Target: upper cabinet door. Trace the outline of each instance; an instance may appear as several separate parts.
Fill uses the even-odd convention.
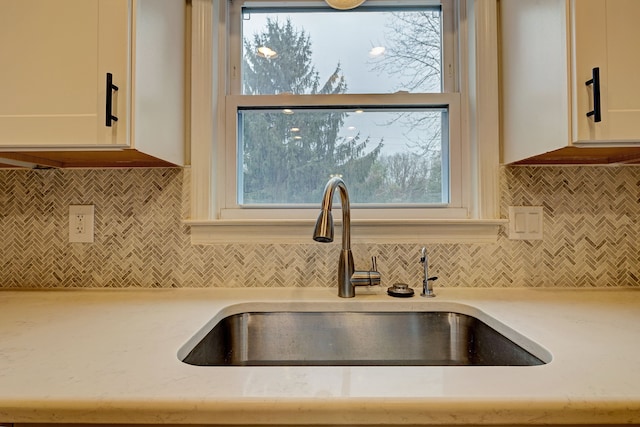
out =
[[[573,48],[573,93],[574,99],[573,136],[574,142],[640,142],[640,56],[636,53],[640,44],[640,26],[637,21],[640,16],[640,0],[573,0],[572,6]],[[587,113],[594,110],[597,99],[594,84],[584,84],[593,78],[593,69],[599,72],[601,121],[597,122],[594,115],[587,117]]]
[[[129,13],[127,0],[0,0],[0,57],[2,61],[0,68],[0,147],[90,147],[98,145],[127,145],[127,91],[129,47]],[[110,127],[106,127],[107,73],[111,73],[118,90],[112,92],[112,112],[119,120]]]

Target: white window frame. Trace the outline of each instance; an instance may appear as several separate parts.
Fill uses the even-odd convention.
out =
[[[458,57],[461,75],[459,93],[432,94],[424,95],[434,104],[447,105],[459,119],[450,121],[450,130],[459,142],[459,154],[463,159],[459,179],[450,183],[460,187],[458,199],[453,200],[450,208],[406,209],[352,209],[352,241],[357,242],[386,243],[465,242],[496,242],[499,228],[506,220],[499,219],[498,201],[499,147],[497,46],[497,0],[461,0],[459,37],[464,38]],[[237,114],[227,114],[243,102],[241,95],[226,96],[230,91],[230,81],[227,77],[229,55],[226,0],[192,0],[191,121],[191,190],[190,219],[185,222],[191,226],[192,243],[308,243],[318,209],[243,209],[230,202],[229,191],[235,199],[235,184],[236,144],[234,133],[228,134]],[[259,102],[269,103],[268,96]],[[217,57],[215,51],[227,53]],[[368,95],[360,95],[366,101]]]

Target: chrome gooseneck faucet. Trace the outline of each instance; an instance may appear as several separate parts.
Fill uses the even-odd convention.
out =
[[[339,260],[338,273],[338,296],[345,298],[355,297],[355,286],[364,285],[379,285],[381,281],[380,273],[376,271],[376,264],[375,257],[372,258],[372,271],[355,271],[353,257],[351,252],[350,203],[347,187],[341,178],[335,177],[329,180],[325,187],[320,213],[316,222],[313,237],[316,242],[328,243],[333,241],[334,233],[333,220],[331,210],[335,190],[339,189],[342,208],[342,248]]]

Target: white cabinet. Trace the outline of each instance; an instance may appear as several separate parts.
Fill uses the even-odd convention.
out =
[[[501,26],[502,142],[504,163],[520,162],[527,163],[597,163],[632,162],[640,158],[640,57],[633,54],[640,43],[640,28],[635,21],[640,14],[640,0],[500,0]],[[594,83],[594,68],[599,75],[599,85]],[[599,106],[600,118],[593,113]]]
[[[574,134],[577,141],[604,141],[623,142],[640,140],[640,56],[636,54],[640,43],[640,26],[637,21],[640,16],[640,2],[636,0],[574,0],[573,8],[575,76],[573,88],[577,118],[575,122]],[[600,97],[601,121],[581,120],[593,106],[593,90],[584,90],[584,82],[591,79],[591,71],[598,68],[600,76]]]
[[[177,165],[184,165],[185,1],[179,0],[0,0],[0,58],[0,157],[48,159],[55,165],[71,159],[77,163],[99,164],[106,159],[124,164],[129,159],[156,158]],[[113,87],[107,85],[108,75],[112,78]]]
[[[0,145],[9,147],[14,146],[83,146],[111,143],[125,144],[124,132],[118,133],[120,126],[108,130],[97,124],[105,122],[105,81],[107,72],[115,73],[117,80],[127,77],[127,55],[128,12],[126,1],[88,0],[0,0],[0,49],[3,64],[0,68]],[[117,96],[119,103],[114,110],[123,111],[125,96]]]

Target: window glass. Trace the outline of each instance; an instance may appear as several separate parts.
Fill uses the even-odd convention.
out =
[[[242,93],[251,95],[262,94],[393,93],[399,91],[433,93],[442,92],[442,15],[440,6],[392,8],[362,6],[349,12],[314,8],[242,8]]]
[[[321,199],[324,185],[331,176],[341,176],[348,184],[351,201],[355,203],[384,204],[446,204],[448,200],[448,110],[441,108],[352,108],[242,108],[238,113],[238,202],[242,205],[265,204],[317,204]]]

